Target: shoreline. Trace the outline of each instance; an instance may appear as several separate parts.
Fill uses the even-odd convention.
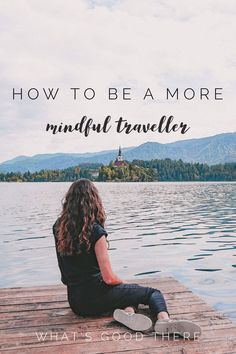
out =
[[[146,183],[155,184],[160,184],[165,183],[169,184],[174,183],[184,184],[201,183],[199,184],[206,183],[212,183],[210,184],[222,183],[226,184],[228,183],[232,184],[236,183],[236,180],[230,181],[225,180],[207,181],[206,180],[202,181],[156,181],[158,180],[152,181],[117,181],[113,180],[115,181],[92,181],[95,183],[118,183],[122,184],[127,183],[133,184],[138,183],[144,184]],[[74,181],[75,180],[71,181],[0,181],[0,184],[6,183],[7,184],[13,184],[36,183],[42,184],[43,183],[73,183]]]

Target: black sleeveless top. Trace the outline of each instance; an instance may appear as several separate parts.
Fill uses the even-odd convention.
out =
[[[57,231],[58,219],[53,226],[53,231],[56,249],[58,264],[61,274],[61,280],[63,284],[68,285],[82,284],[87,282],[92,276],[100,274],[100,269],[97,260],[94,248],[96,243],[103,235],[107,237],[108,235],[106,231],[98,221],[94,222],[93,228],[90,240],[91,246],[89,253],[86,253],[85,251],[75,255],[69,256],[60,255],[57,249],[57,239],[56,235]]]

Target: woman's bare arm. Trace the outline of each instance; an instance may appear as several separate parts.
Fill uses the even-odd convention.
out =
[[[105,236],[103,236],[96,242],[95,247],[95,252],[96,256],[102,276],[103,280],[106,284],[113,285],[119,284],[124,282],[113,272],[111,265],[107,249],[107,244]]]

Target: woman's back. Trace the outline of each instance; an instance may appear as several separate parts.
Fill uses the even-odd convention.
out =
[[[61,278],[62,282],[66,285],[80,284],[87,283],[91,277],[95,275],[100,273],[100,270],[96,256],[94,248],[96,243],[103,235],[107,237],[108,234],[101,224],[96,220],[93,224],[92,231],[90,237],[90,244],[91,242],[90,250],[87,252],[84,246],[81,247],[81,252],[77,254],[67,255],[61,255],[58,251],[58,240],[57,236],[60,219],[58,219],[53,226],[53,232],[55,241],[57,258],[59,267],[61,272]]]

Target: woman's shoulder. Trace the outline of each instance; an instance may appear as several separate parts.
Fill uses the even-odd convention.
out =
[[[96,242],[99,238],[103,236],[107,237],[108,235],[107,231],[106,230],[102,224],[96,219],[93,224],[92,236],[92,240]]]
[[[104,225],[97,219],[96,218],[93,224],[93,227],[96,228],[98,228],[104,230],[106,232]]]

